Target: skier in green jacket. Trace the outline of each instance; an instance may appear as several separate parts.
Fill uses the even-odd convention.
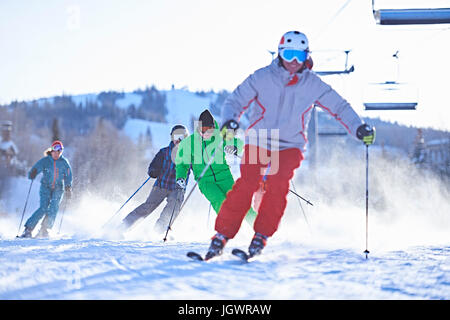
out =
[[[234,180],[225,158],[225,154],[240,154],[243,148],[243,141],[235,137],[223,136],[220,132],[218,124],[207,109],[200,114],[198,125],[194,133],[180,142],[176,158],[176,183],[178,188],[186,189],[186,178],[191,166],[195,179],[198,183],[199,189],[211,204],[216,213],[218,213],[222,204],[225,199],[228,192],[234,184]],[[246,216],[246,221],[252,225],[256,217],[256,213],[251,207]],[[206,171],[203,170],[207,167]]]

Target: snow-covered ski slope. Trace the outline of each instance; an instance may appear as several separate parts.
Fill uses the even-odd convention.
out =
[[[288,205],[278,231],[269,241],[262,255],[245,265],[230,253],[234,247],[246,249],[254,232],[245,222],[236,238],[229,241],[223,256],[209,262],[194,262],[185,255],[190,250],[205,254],[214,233],[215,214],[197,189],[169,233],[168,242],[163,242],[164,235],[155,234],[153,228],[162,206],[122,238],[113,232],[115,226],[149,194],[152,182],[148,183],[122,210],[103,231],[102,227],[134,190],[115,201],[108,201],[101,196],[73,190],[82,195],[81,200],[64,210],[64,202],[57,217],[51,239],[15,239],[30,181],[23,177],[13,180],[2,204],[5,214],[0,216],[0,299],[253,299],[450,299],[450,205],[448,187],[436,179],[415,171],[403,161],[384,161],[376,157],[377,147],[370,147],[369,259],[365,260],[365,186],[364,147],[361,145],[361,157],[350,161],[338,161],[320,165],[315,177],[309,175],[308,161],[304,161],[295,178],[297,192],[312,202],[314,207],[301,203],[310,224],[306,220],[294,194],[288,194]],[[168,97],[169,115],[181,115],[183,119],[170,118],[167,124],[151,124],[152,140],[161,144],[154,147],[166,146],[171,125],[187,122],[207,106],[207,99],[175,89]],[[130,120],[123,130],[134,141],[147,130],[148,121]],[[33,186],[23,223],[39,205],[39,184],[36,180]],[[57,234],[63,211],[64,215],[61,236]],[[237,162],[231,169],[236,178],[239,173]],[[191,178],[187,189],[192,188],[194,182]],[[131,100],[138,97],[126,96]]]
[[[206,243],[176,242],[164,243],[152,242],[61,239],[63,240],[46,240],[4,241],[1,248],[1,268],[0,299],[248,299],[449,299],[450,272],[449,261],[450,247],[427,246],[409,248],[405,250],[374,254],[366,261],[358,250],[346,249],[325,249],[313,248],[291,243],[275,243],[259,258],[245,265],[227,250],[222,258],[208,262],[195,262],[184,255],[190,249],[204,250]]]
[[[230,253],[234,247],[246,249],[253,234],[251,228],[244,222],[236,238],[229,241],[223,256],[208,262],[195,262],[185,256],[188,251],[206,252],[213,230],[215,214],[211,212],[208,218],[208,203],[197,190],[169,233],[168,242],[163,242],[164,235],[154,234],[153,227],[161,208],[120,238],[111,231],[114,225],[139,203],[131,201],[103,232],[101,228],[121,204],[86,195],[78,205],[65,212],[61,235],[56,234],[61,215],[57,218],[52,239],[15,239],[20,215],[0,218],[0,299],[265,299],[450,299],[450,251],[448,211],[422,213],[415,209],[395,216],[382,215],[373,210],[370,220],[369,259],[365,260],[365,211],[363,205],[352,205],[342,202],[329,205],[314,197],[314,207],[303,205],[310,227],[306,224],[295,196],[289,194],[287,210],[278,231],[269,241],[262,255],[245,265]],[[297,190],[305,195],[311,192],[297,183]],[[439,207],[448,210],[448,204],[440,202]],[[36,206],[31,205],[27,217]]]

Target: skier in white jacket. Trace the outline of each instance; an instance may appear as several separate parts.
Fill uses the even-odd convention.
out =
[[[266,187],[254,225],[255,234],[249,248],[249,256],[259,254],[264,247],[267,239],[275,233],[286,207],[290,180],[304,158],[303,153],[307,140],[307,128],[314,105],[318,106],[332,115],[352,135],[362,140],[368,145],[373,143],[375,138],[375,130],[363,122],[347,101],[312,71],[308,68],[309,50],[308,38],[302,33],[297,31],[291,31],[284,34],[278,46],[278,57],[269,65],[256,71],[234,90],[224,103],[222,110],[222,130],[232,132],[239,127],[239,119],[246,110],[250,109],[249,118],[250,124],[247,129],[244,153],[240,168],[241,174],[222,205],[215,224],[216,234],[213,238],[205,259],[221,254],[227,241],[235,236],[247,211],[250,207],[253,195],[258,189],[266,169],[271,164],[265,185]]]

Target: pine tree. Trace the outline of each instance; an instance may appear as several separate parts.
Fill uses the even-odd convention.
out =
[[[53,120],[52,127],[52,141],[61,140],[61,136],[59,126],[59,122],[58,118],[54,118]]]

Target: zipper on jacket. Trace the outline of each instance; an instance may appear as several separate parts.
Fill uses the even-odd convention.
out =
[[[53,162],[53,168],[54,166],[53,178],[52,189],[56,188],[55,187],[55,186],[57,175],[56,161],[54,159]]]
[[[280,98],[280,103],[279,105],[282,109],[284,103],[286,92],[286,86],[284,86],[282,90],[282,92]],[[279,127],[279,122],[281,113],[282,113],[280,109],[279,112],[276,112],[277,115],[276,120],[276,126]]]
[[[208,167],[210,168],[213,175],[213,177],[215,181],[216,182],[217,182],[215,174],[213,169],[212,168],[212,162],[211,165]],[[206,143],[203,139],[203,138],[202,136],[202,141],[205,147],[206,154],[208,159],[208,164],[210,160],[206,149]],[[202,149],[202,157],[203,155],[203,147]],[[216,149],[215,152],[217,151]]]

